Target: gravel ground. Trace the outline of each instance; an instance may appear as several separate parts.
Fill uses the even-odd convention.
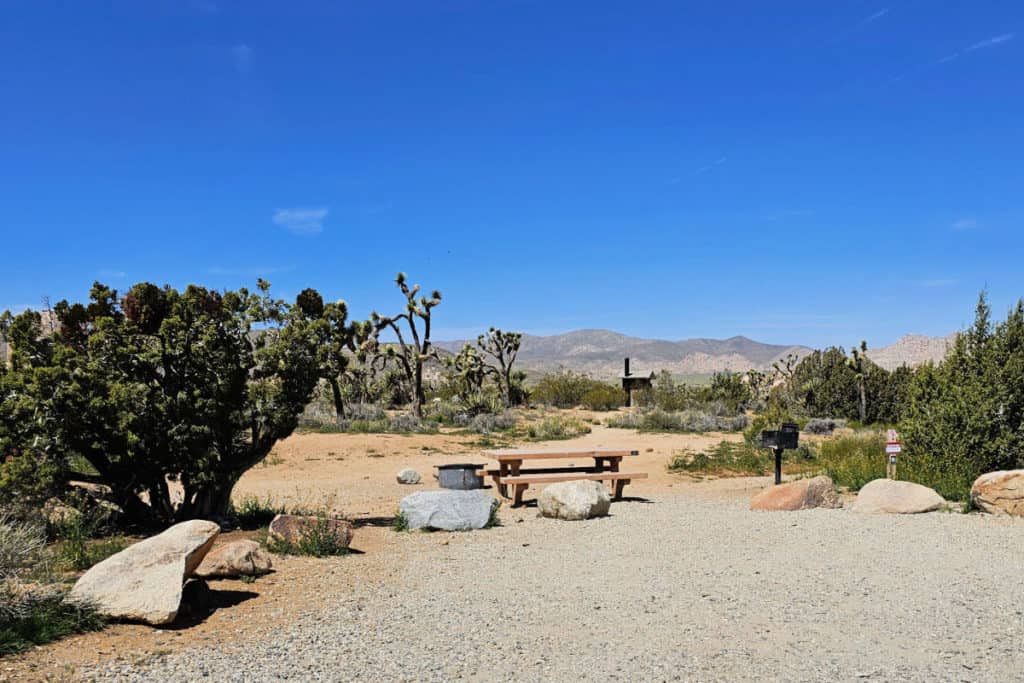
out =
[[[814,510],[795,513],[754,513],[739,504],[677,496],[654,502],[617,502],[609,518],[576,523],[537,519],[533,510],[502,510],[503,527],[465,534],[408,534],[410,557],[396,579],[370,578],[357,594],[336,594],[326,585],[322,609],[280,626],[262,641],[195,649],[134,665],[115,663],[80,673],[100,680],[153,681],[602,680],[1019,680],[1024,674],[1023,522],[975,515],[864,516],[844,510]]]

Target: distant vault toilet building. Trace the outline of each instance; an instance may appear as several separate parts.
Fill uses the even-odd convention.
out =
[[[653,370],[649,375],[635,374],[631,374],[630,364],[630,360],[627,356],[624,360],[624,369],[622,377],[622,386],[626,396],[625,406],[630,407],[633,402],[634,392],[641,392],[652,387],[652,383],[655,376]]]

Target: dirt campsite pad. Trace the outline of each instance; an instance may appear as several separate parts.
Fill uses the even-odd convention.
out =
[[[596,426],[590,435],[556,444],[567,448],[622,447],[641,451],[630,467],[649,472],[651,478],[636,482],[608,518],[573,523],[538,518],[534,508],[500,509],[500,527],[472,533],[397,533],[389,527],[399,500],[412,491],[435,488],[433,464],[479,461],[478,437],[463,435],[394,435],[298,434],[279,445],[267,465],[254,468],[240,482],[237,495],[340,510],[359,522],[351,556],[320,559],[275,556],[275,573],[252,582],[211,582],[218,610],[181,628],[159,629],[126,623],[55,643],[0,663],[0,680],[347,680],[551,679],[674,680],[812,679],[919,680],[1010,680],[1024,664],[1018,645],[1024,633],[1024,584],[1018,579],[1024,522],[976,515],[862,516],[843,510],[812,510],[796,513],[749,512],[749,498],[769,483],[767,476],[698,480],[666,472],[666,462],[680,448],[699,449],[736,436],[645,434]],[[419,486],[398,485],[394,474],[409,466],[425,475]],[[220,542],[246,534],[234,531]]]

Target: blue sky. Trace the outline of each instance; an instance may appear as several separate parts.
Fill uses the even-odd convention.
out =
[[[436,313],[439,338],[471,335],[491,324],[545,334],[592,326],[663,338],[748,336],[770,342],[880,346],[907,332],[945,334],[969,323],[976,294],[985,286],[999,314],[1024,293],[1024,3],[985,1],[578,2],[491,0],[277,2],[210,0],[63,2],[0,1],[0,201],[2,205],[0,308],[37,306],[41,297],[82,298],[95,278],[122,289],[136,281],[234,288],[268,278],[282,296],[313,285],[330,298],[346,298],[356,316],[400,305],[392,280],[398,270],[446,296]]]

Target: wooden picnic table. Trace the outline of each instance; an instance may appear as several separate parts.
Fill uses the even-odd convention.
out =
[[[607,481],[612,488],[614,499],[621,500],[624,486],[633,480],[647,478],[647,474],[643,472],[622,472],[620,466],[623,458],[637,456],[638,450],[599,448],[595,449],[561,450],[540,450],[508,449],[484,451],[484,455],[498,462],[498,468],[489,468],[478,471],[478,475],[491,477],[502,496],[509,498],[508,487],[513,487],[513,506],[521,505],[523,494],[530,484],[583,480]],[[593,459],[593,465],[523,468],[523,463],[527,461],[577,459]]]

